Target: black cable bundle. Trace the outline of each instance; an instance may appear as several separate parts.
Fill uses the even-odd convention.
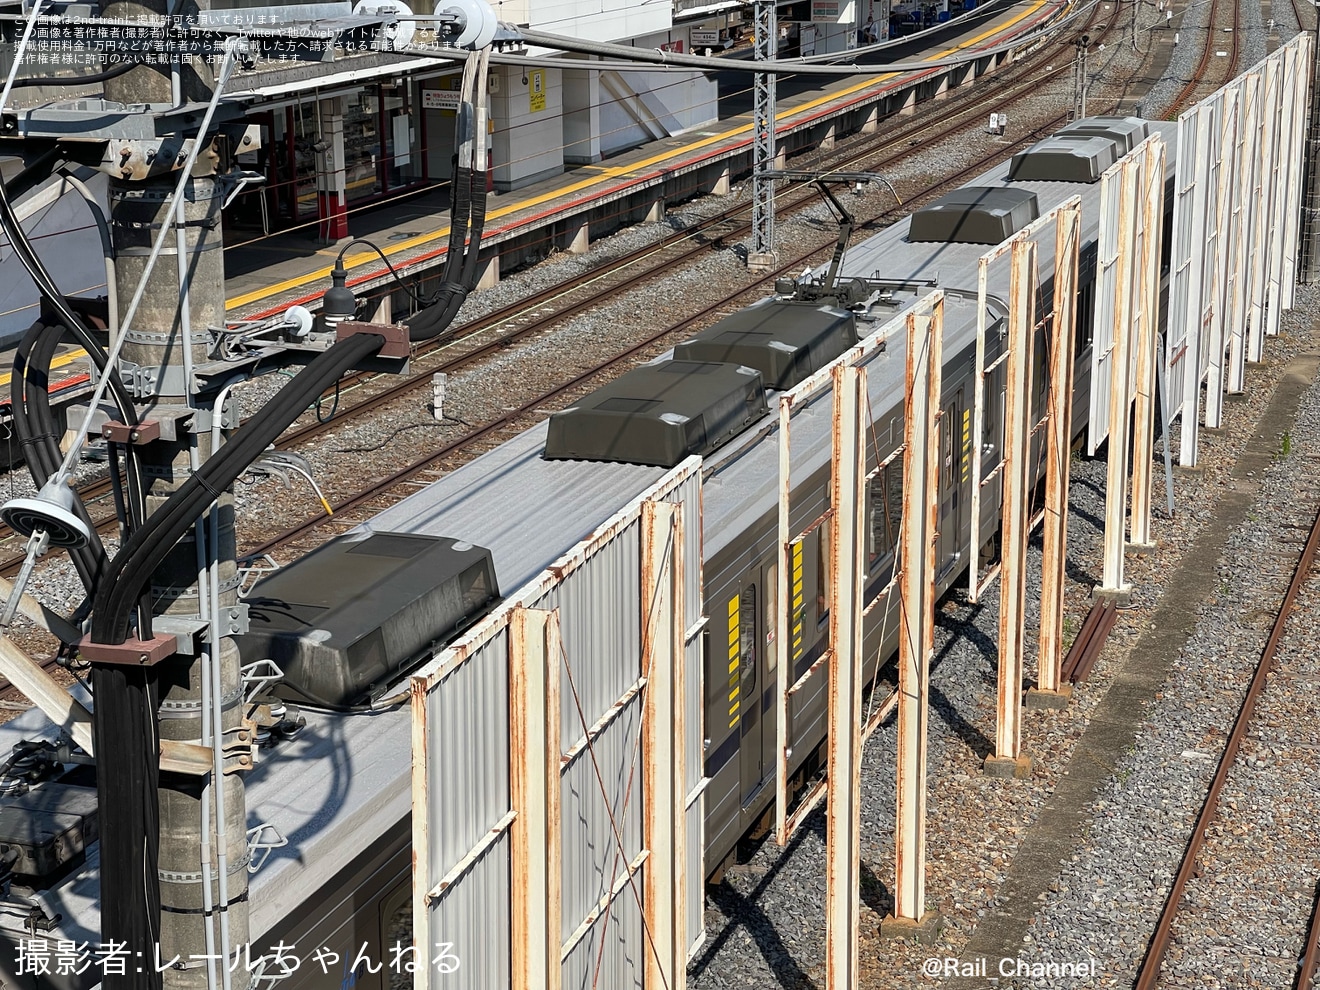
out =
[[[461,162],[454,155],[451,184],[452,194],[449,242],[435,304],[422,310],[408,322],[409,338],[414,343],[436,338],[448,329],[475,283],[486,212],[486,171],[485,134],[476,134],[470,115],[468,121],[472,150],[471,161]],[[484,63],[474,85],[485,89]],[[461,112],[456,129],[465,117]]]
[[[144,592],[153,573],[200,515],[321,393],[361,360],[379,351],[385,340],[378,334],[356,334],[333,345],[299,372],[262,410],[262,415],[252,417],[125,542],[108,566],[95,594],[91,640],[103,644],[121,645],[128,637],[133,604]]]
[[[126,665],[94,664],[92,671],[92,686],[95,698],[94,745],[97,755],[97,789],[99,816],[101,942],[125,943],[131,951],[159,944],[161,903],[158,879],[159,847],[159,743],[157,717],[159,690],[157,670]],[[149,959],[130,960],[124,974],[104,973],[103,990],[161,990],[163,977]]]
[[[34,483],[39,490],[58,469],[61,458],[53,413],[50,407],[48,385],[50,364],[65,332],[62,326],[49,327],[38,320],[25,334],[16,353],[11,384],[11,407],[15,433]],[[89,546],[70,551],[71,559],[88,594],[92,594],[106,560],[106,554],[82,500],[74,500],[74,510],[92,533]]]
[[[0,227],[9,238],[11,248],[33,280],[46,303],[53,309],[63,326],[84,349],[100,374],[107,374],[107,359],[101,345],[80,317],[68,303],[32,247],[12,206],[11,199],[34,187],[50,175],[59,157],[59,149],[53,147],[35,160],[10,182],[0,181]],[[128,488],[126,528],[130,530],[139,525],[145,514],[144,488],[136,455],[130,450],[125,450],[125,470],[128,480]],[[123,422],[129,426],[137,426],[138,418],[132,399],[122,381],[112,375],[108,383],[108,389]]]
[[[449,242],[441,275],[441,284],[435,296],[435,303],[419,312],[408,324],[409,338],[414,343],[434,339],[449,327],[475,281],[476,262],[482,230],[471,228],[473,193],[473,170],[459,164],[455,155],[451,184],[452,196]],[[484,224],[484,172],[483,185],[478,198],[481,202],[480,215]]]

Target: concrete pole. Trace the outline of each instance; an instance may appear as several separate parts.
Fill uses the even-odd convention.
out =
[[[204,397],[193,396],[186,372],[206,359],[207,327],[224,324],[225,300],[217,153],[208,148],[199,157],[178,217],[169,202],[178,175],[168,173],[138,182],[110,180],[111,221],[119,301],[124,310],[140,282],[153,238],[161,227],[182,219],[182,236],[169,239],[152,273],[122,353],[123,361],[159,370],[155,394],[139,402],[141,419],[173,419],[182,408],[194,407],[192,416],[179,418],[178,440],[159,439],[139,449],[148,483],[147,512],[155,512],[210,454],[212,411]],[[246,854],[246,811],[242,778],[227,772],[220,782],[210,781],[204,790],[163,777],[159,789],[159,877],[161,904],[159,948],[162,965],[178,955],[179,964],[153,980],[152,973],[107,978],[104,986],[136,987],[201,988],[211,985],[241,990],[251,985],[247,968],[222,959],[212,967],[195,959],[249,942]],[[202,570],[219,581],[221,608],[237,603],[232,495],[225,494],[208,521],[206,544],[199,545],[200,528],[180,543],[150,582],[157,612],[193,616],[206,613],[209,605],[199,594]],[[212,694],[200,657],[176,656],[156,666],[161,705],[158,723],[161,739],[203,742],[203,703]],[[176,62],[173,68],[143,65],[106,84],[106,98],[117,102],[169,104],[209,100],[214,79],[206,63]],[[238,742],[242,700],[240,659],[232,638],[219,644],[222,729],[226,742]],[[187,0],[180,10],[163,0],[111,3],[104,12],[107,19],[196,14],[199,4]],[[102,915],[102,941],[108,941],[121,919]],[[102,832],[109,824],[102,808]],[[156,946],[146,946],[148,962]]]

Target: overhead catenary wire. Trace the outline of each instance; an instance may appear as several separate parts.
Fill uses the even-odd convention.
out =
[[[594,70],[635,71],[640,63],[661,68],[712,71],[737,71],[783,75],[850,76],[928,70],[962,65],[975,60],[1024,48],[1061,32],[1094,7],[1099,0],[1092,0],[1063,17],[1019,37],[990,47],[961,50],[943,58],[915,61],[876,63],[821,64],[802,60],[742,60],[690,55],[605,42],[595,42],[523,27],[516,29],[522,40],[531,45],[556,51],[601,56],[615,61],[591,63],[588,67]],[[418,43],[399,49],[399,53],[430,58],[440,57],[458,60],[468,57],[465,53],[441,46]],[[490,57],[498,64],[533,65],[539,67],[564,68],[566,63],[559,59],[501,54]],[[839,57],[853,58],[856,50],[852,50]]]

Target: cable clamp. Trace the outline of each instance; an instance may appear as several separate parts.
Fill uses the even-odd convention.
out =
[[[238,596],[245,599],[251,592],[255,584],[265,575],[279,570],[280,566],[270,554],[264,554],[259,557],[244,558],[239,563],[237,570],[238,580]]]
[[[408,329],[402,325],[392,324],[377,324],[354,321],[344,321],[336,325],[336,341],[342,341],[356,334],[376,334],[385,338],[385,342],[375,357],[380,358],[408,359],[412,353]]]
[[[136,426],[131,426],[121,421],[111,420],[102,425],[101,436],[111,443],[144,445],[159,439],[161,435],[161,424],[159,420],[150,419],[141,421]]]
[[[77,646],[83,658],[92,662],[131,666],[153,666],[179,652],[177,636],[156,634],[149,641],[130,637],[120,644],[97,643],[90,634],[81,638]]]

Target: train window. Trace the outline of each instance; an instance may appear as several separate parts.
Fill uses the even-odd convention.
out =
[[[824,623],[828,617],[828,612],[830,597],[830,581],[829,568],[830,546],[830,522],[827,520],[821,524],[818,530],[817,577],[817,606],[818,623]]]
[[[1033,351],[1032,381],[1028,399],[1031,405],[1027,415],[1039,415],[1040,408],[1043,408],[1043,399],[1048,379],[1048,372],[1049,336],[1042,335]]]
[[[941,492],[948,492],[954,483],[955,476],[954,449],[954,439],[957,426],[957,404],[945,408],[939,426],[940,442],[942,463],[941,468]]]
[[[898,541],[899,525],[901,520],[903,465],[901,459],[896,459],[869,481],[870,545],[869,564],[874,567],[894,553]]]
[[[772,682],[778,666],[778,652],[776,643],[778,616],[777,564],[771,562],[766,569],[766,629],[767,671]]]
[[[413,974],[407,972],[405,964],[416,956],[401,947],[413,946],[413,925],[411,880],[407,880],[381,902],[381,951],[384,960],[393,958],[403,960],[385,971],[388,975],[387,990],[411,990],[414,980]],[[391,956],[396,946],[400,947],[398,956]]]
[[[1075,347],[1077,354],[1091,346],[1094,335],[1094,316],[1095,289],[1093,281],[1088,281],[1078,292],[1076,303],[1075,324]]]
[[[739,637],[742,693],[745,697],[755,686],[756,681],[757,635],[756,587],[753,583],[741,592],[739,607]]]
[[[1001,377],[1001,369],[997,369],[988,377],[984,397],[983,430],[981,438],[981,454],[983,458],[997,457],[1002,445],[1003,413],[1005,397]]]

